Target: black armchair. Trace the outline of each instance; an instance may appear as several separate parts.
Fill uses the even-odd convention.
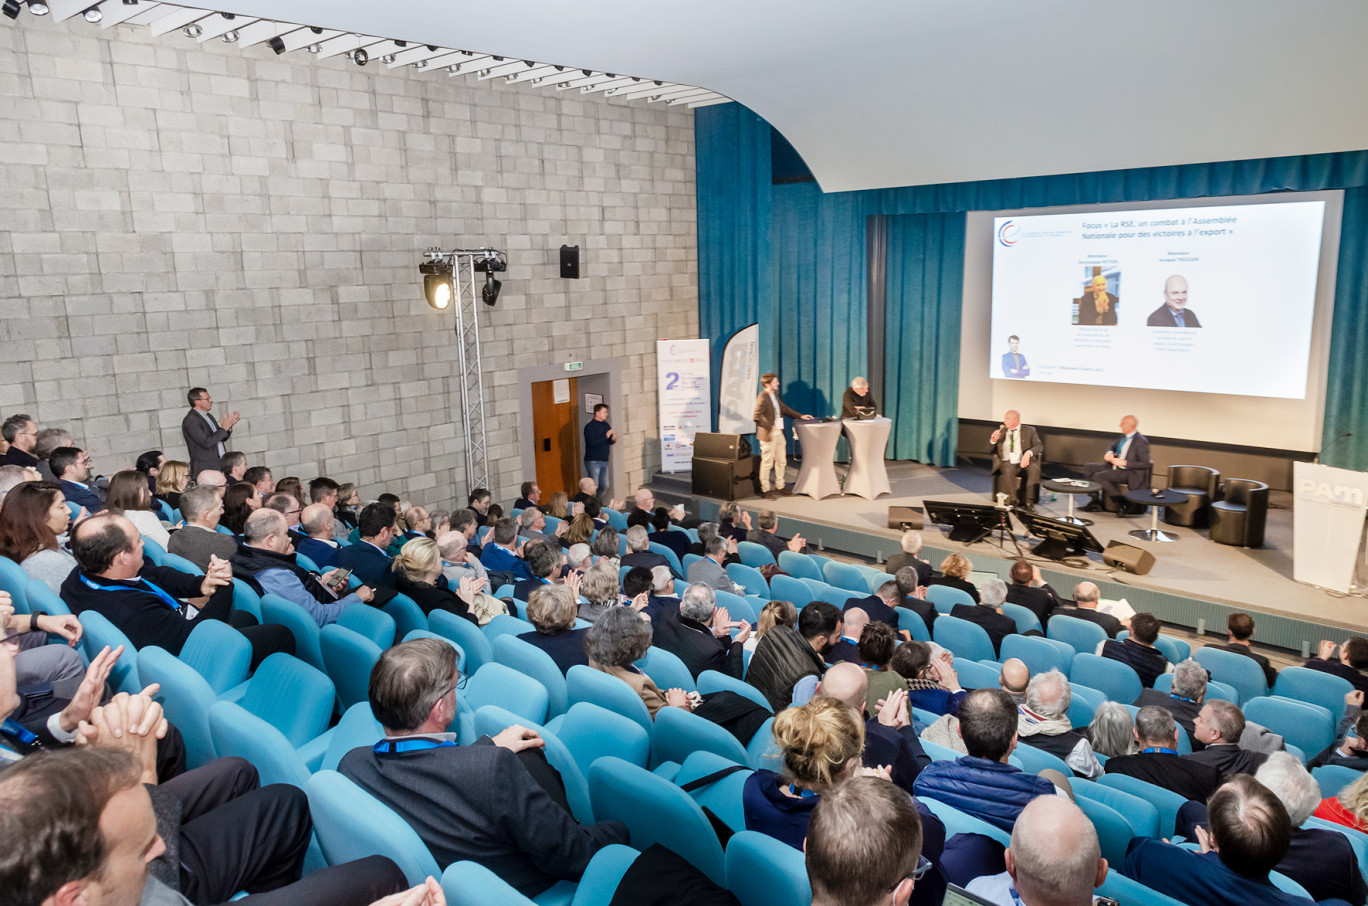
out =
[[[1229,545],[1257,548],[1263,546],[1269,498],[1269,485],[1258,481],[1232,478],[1226,480],[1223,486],[1223,499],[1211,504],[1210,537],[1212,541]]]
[[[1199,528],[1207,526],[1210,507],[1219,497],[1220,471],[1206,467],[1191,465],[1176,465],[1169,468],[1169,490],[1184,494],[1188,501],[1167,507],[1163,516],[1165,522],[1172,525]]]

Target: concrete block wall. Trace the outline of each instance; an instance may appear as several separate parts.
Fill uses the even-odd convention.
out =
[[[463,434],[453,314],[428,308],[416,268],[423,248],[492,246],[506,250],[510,261],[497,307],[481,307],[490,470],[496,499],[511,499],[533,468],[519,456],[516,373],[522,367],[611,356],[622,364],[623,385],[613,421],[622,438],[615,448],[632,487],[657,468],[653,341],[698,336],[693,119],[689,110],[526,88],[348,62],[184,38],[24,15],[0,28],[0,414],[28,411],[43,426],[68,425],[105,475],[130,466],[141,451],[160,448],[171,458],[186,457],[179,429],[190,385],[210,387],[218,410],[244,413],[230,445],[283,475],[357,481],[365,498],[387,489],[437,507],[465,501]],[[582,280],[558,277],[558,249],[564,243],[582,246]]]

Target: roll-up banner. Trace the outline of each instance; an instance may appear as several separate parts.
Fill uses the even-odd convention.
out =
[[[759,324],[752,324],[736,332],[728,341],[724,349],[720,374],[718,432],[725,434],[748,434],[754,431],[753,411],[758,391]]]
[[[692,462],[694,435],[699,431],[707,432],[710,422],[711,395],[709,342],[706,338],[685,340],[661,340],[657,342],[659,428],[661,443],[661,472],[689,471]]]

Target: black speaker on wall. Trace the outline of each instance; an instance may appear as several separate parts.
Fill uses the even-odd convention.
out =
[[[579,246],[562,245],[560,249],[560,274],[561,278],[578,279],[580,276],[580,251]]]

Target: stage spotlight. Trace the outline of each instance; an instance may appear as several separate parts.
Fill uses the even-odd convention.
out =
[[[429,305],[434,309],[443,310],[450,306],[453,296],[452,283],[449,274],[431,274],[424,277],[424,291]]]
[[[495,305],[501,289],[501,282],[494,277],[493,270],[486,273],[487,278],[486,283],[481,292],[481,296],[484,303],[491,306]]]
[[[321,53],[321,45],[317,43],[312,44],[308,45],[308,52],[315,55]]]
[[[240,38],[240,33],[235,29],[231,29],[223,35],[223,41],[230,44],[237,43]]]
[[[29,11],[34,15],[39,16],[43,16],[49,14],[49,7],[47,3],[42,0],[28,0]]]
[[[83,11],[83,18],[90,23],[97,23],[101,21],[103,17],[102,13],[97,4]]]
[[[183,32],[187,37],[194,38],[198,38],[202,33],[202,27],[194,22],[184,27]]]
[[[22,8],[17,0],[4,0],[2,12],[5,16],[16,20]]]
[[[369,60],[369,53],[363,48],[357,48],[352,53],[352,58],[356,65],[365,67]]]
[[[273,50],[275,54],[280,55],[286,51],[286,47],[282,38],[278,36],[272,38],[267,42],[269,47]]]

